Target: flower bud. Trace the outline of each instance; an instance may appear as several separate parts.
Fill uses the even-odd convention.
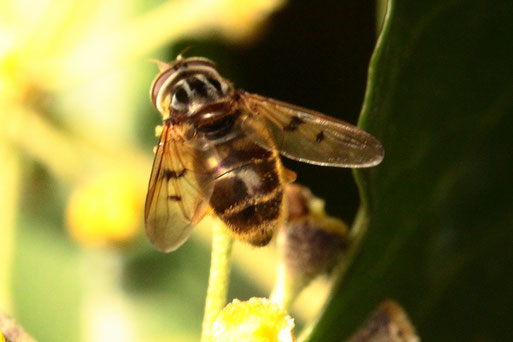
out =
[[[385,300],[379,306],[364,323],[360,329],[352,336],[348,342],[369,342],[373,341],[392,342],[418,342],[421,340],[416,333],[415,329],[409,320],[407,315],[401,306],[393,300]]]
[[[308,188],[295,184],[289,184],[286,190],[288,200],[289,212],[287,224],[279,231],[277,240],[279,257],[278,271],[276,285],[272,296],[272,300],[286,306],[306,287],[313,278],[329,270],[338,260],[348,244],[347,233],[347,225],[341,220],[328,216],[324,209],[324,201],[314,196]]]
[[[95,244],[119,244],[131,241],[139,231],[142,212],[144,192],[143,183],[139,187],[137,178],[124,172],[109,172],[87,180],[76,188],[71,195],[67,208],[67,220],[70,233],[78,242],[88,245]]]

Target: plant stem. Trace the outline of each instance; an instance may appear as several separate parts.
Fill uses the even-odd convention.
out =
[[[204,316],[203,320],[201,342],[206,342],[210,341],[212,325],[219,313],[225,306],[230,274],[230,258],[232,249],[233,239],[226,231],[224,224],[220,220],[215,219],[213,227],[213,233],[211,259],[211,263],[209,280],[206,299]]]

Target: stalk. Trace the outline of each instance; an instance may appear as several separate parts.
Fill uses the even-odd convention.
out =
[[[224,307],[226,303],[227,292],[229,283],[230,269],[230,259],[232,250],[233,240],[231,236],[226,231],[224,224],[220,221],[216,219],[213,228],[210,274],[206,299],[204,316],[203,320],[201,342],[206,342],[210,341],[213,323],[220,312]]]

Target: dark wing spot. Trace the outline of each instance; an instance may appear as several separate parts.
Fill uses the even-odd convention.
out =
[[[178,178],[183,177],[186,173],[187,170],[186,169],[182,169],[181,171],[165,170],[163,174],[163,177],[167,179],[165,180],[169,180],[172,178]]]
[[[321,131],[317,134],[316,138],[316,142],[319,143],[323,141],[325,137],[324,132],[325,131]]]
[[[298,117],[293,117],[289,123],[289,124],[284,127],[284,130],[287,131],[292,132],[296,130],[300,125],[304,123],[304,120]]]
[[[208,83],[209,83],[215,88],[219,95],[220,94],[222,93],[222,90],[220,82],[214,78],[210,77],[207,78]]]
[[[177,101],[183,103],[183,104],[187,104],[189,102],[189,98],[187,93],[184,88],[180,86],[176,91],[175,93],[175,97]]]
[[[207,87],[205,83],[199,79],[197,78],[192,78],[187,80],[191,90],[195,92],[200,96],[203,97],[207,97],[208,95]]]
[[[173,201],[181,201],[181,197],[176,195],[169,195],[168,198],[168,200]]]

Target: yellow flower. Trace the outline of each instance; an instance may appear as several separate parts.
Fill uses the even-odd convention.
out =
[[[238,341],[253,342],[293,342],[295,339],[292,332],[294,327],[294,320],[280,306],[264,298],[253,298],[244,302],[236,300],[226,306],[215,321],[212,328],[212,342],[234,342]]]
[[[68,203],[67,212],[68,227],[72,236],[78,241],[85,244],[125,243],[129,241],[138,234],[142,221],[144,188],[136,177],[126,173],[119,171],[104,174],[89,180],[75,189]]]

